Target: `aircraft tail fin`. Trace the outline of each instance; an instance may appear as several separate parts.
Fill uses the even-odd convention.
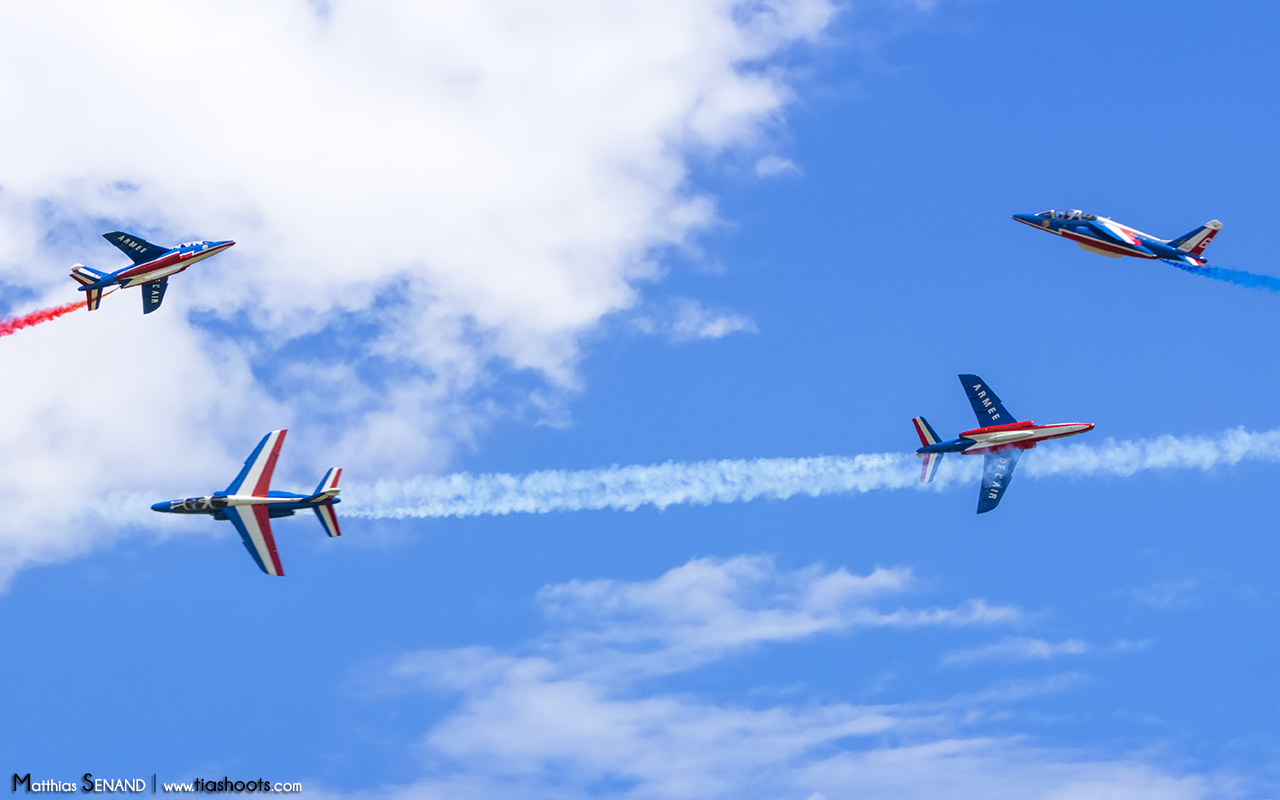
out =
[[[922,416],[911,419],[914,425],[922,446],[926,447],[935,444],[939,443],[939,438],[925,418]]]
[[[314,494],[306,499],[307,502],[321,502],[331,499],[339,494],[340,490],[338,484],[342,470],[341,468],[330,468],[323,477],[317,487]]]
[[[99,288],[86,290],[86,296],[87,310],[92,311],[97,310],[100,304],[103,294],[103,290]]]
[[[1213,238],[1222,227],[1222,223],[1217,220],[1212,220],[1188,233],[1169,242],[1169,245],[1197,257],[1201,256]]]
[[[341,468],[330,468],[326,473],[316,488],[316,492],[304,501],[315,504],[313,509],[329,537],[337,537],[341,535],[334,504],[341,502],[335,498],[339,493],[338,482],[342,472]]]
[[[335,499],[339,493],[338,482],[342,472],[341,468],[330,468],[319,483],[314,494],[307,498],[305,502],[314,503],[313,509],[329,537],[337,537],[341,534],[334,506],[339,500]]]
[[[89,286],[97,283],[107,276],[107,274],[81,264],[74,264],[70,276],[83,286]]]

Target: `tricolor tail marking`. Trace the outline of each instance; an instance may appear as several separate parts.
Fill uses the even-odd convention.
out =
[[[1218,231],[1222,229],[1222,224],[1217,220],[1212,220],[1187,234],[1171,241],[1170,245],[1190,254],[1193,256],[1200,257]]]
[[[912,421],[922,445],[926,447],[938,443],[938,437],[924,417],[912,418]]]

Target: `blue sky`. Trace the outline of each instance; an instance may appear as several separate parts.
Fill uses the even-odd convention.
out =
[[[69,263],[108,267],[120,259],[97,235],[119,227],[165,242],[234,237],[238,247],[175,279],[160,312],[143,319],[131,294],[1,341],[9,369],[0,558],[4,570],[1,770],[72,781],[80,775],[295,779],[316,796],[461,797],[1272,797],[1275,792],[1279,586],[1271,504],[1276,463],[1265,454],[1211,467],[1035,477],[1058,443],[1029,454],[997,512],[975,516],[976,484],[617,510],[393,520],[344,515],[340,540],[301,517],[275,525],[286,579],[263,577],[225,524],[152,518],[150,502],[222,488],[263,432],[289,426],[276,488],[309,488],[328,465],[343,465],[347,511],[379,480],[742,459],[910,453],[919,413],[947,438],[974,424],[955,374],[981,374],[1021,418],[1096,423],[1079,446],[1275,430],[1277,295],[1192,276],[1159,263],[1104,259],[1013,223],[1010,214],[1077,207],[1170,239],[1214,217],[1225,223],[1208,254],[1216,266],[1280,275],[1267,246],[1276,196],[1274,8],[1266,4],[975,2],[900,3],[480,3],[465,11],[384,3],[171,9],[134,3],[108,21],[86,5],[71,23],[38,9],[2,12],[21,40],[0,59],[5,94],[26,112],[0,139],[25,158],[0,166],[0,273],[11,314],[70,299]],[[163,71],[106,34],[145,30],[160,49],[192,47],[192,56]],[[152,111],[120,114],[118,92]]]

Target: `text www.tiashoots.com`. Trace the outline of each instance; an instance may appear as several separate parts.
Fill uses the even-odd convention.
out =
[[[95,778],[92,773],[85,773],[79,781],[41,780],[33,781],[30,773],[23,775],[13,773],[11,791],[15,793],[22,789],[26,793],[74,793],[78,790],[85,793],[155,793],[159,790],[168,793],[295,793],[303,791],[301,783],[293,782],[273,782],[261,779],[249,781],[235,781],[225,777],[219,780],[198,779],[185,783],[160,783],[154,773],[150,782],[143,778]]]

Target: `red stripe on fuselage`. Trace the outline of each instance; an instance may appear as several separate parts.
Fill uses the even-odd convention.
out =
[[[1153,259],[1157,257],[1153,254],[1135,250],[1127,247],[1110,243],[1094,238],[1067,231],[1062,229],[1058,234],[1076,241],[1085,243],[1090,247],[1097,249],[1116,253],[1120,255]]]
[[[185,253],[175,252],[167,253],[159,258],[136,266],[118,274],[116,278],[130,279],[150,273],[166,269],[183,262],[189,262],[171,274],[175,274],[185,269],[193,263],[221,252],[230,247],[230,244],[204,251],[189,251]]]
[[[963,451],[963,454],[970,455],[982,454],[1010,449],[1032,449],[1040,442],[1085,433],[1092,430],[1092,425],[1084,430],[1079,430],[1056,433],[1052,431],[1060,428],[1077,426],[1085,423],[1061,423],[1041,426],[1033,426],[1029,429],[1045,434],[1018,441],[975,446]],[[968,433],[976,433],[979,431],[972,431]],[[961,434],[962,438],[967,434]]]
[[[988,426],[970,430],[960,434],[961,438],[973,434],[979,434],[1018,430],[1031,429],[1036,427],[1033,421],[1021,421],[1017,422],[994,426]]]

